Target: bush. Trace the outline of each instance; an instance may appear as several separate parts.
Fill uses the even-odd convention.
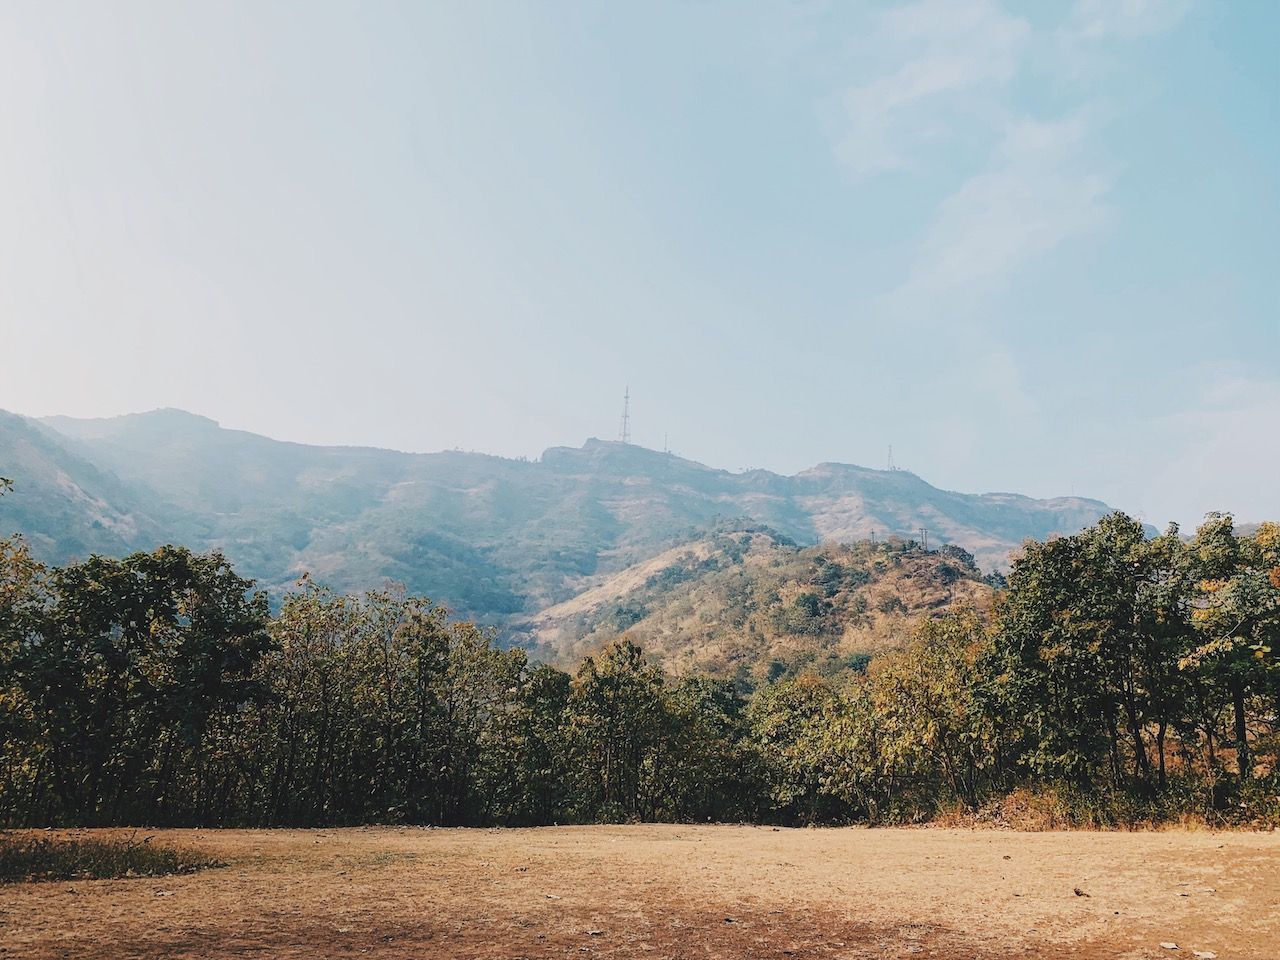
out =
[[[149,843],[149,839],[119,839],[67,838],[22,834],[0,835],[0,883],[31,881],[84,879],[105,879],[138,876],[157,876],[190,872],[221,864],[196,850]]]

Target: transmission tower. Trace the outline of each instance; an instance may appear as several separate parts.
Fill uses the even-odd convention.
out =
[[[631,438],[629,404],[629,384],[624,394],[624,407],[622,415],[619,437],[620,442],[624,444],[629,444]]]

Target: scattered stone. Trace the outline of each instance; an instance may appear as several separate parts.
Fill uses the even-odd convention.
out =
[[[597,936],[602,935],[604,931],[600,929],[593,929],[586,931],[588,936]]]
[[[1200,960],[1216,960],[1217,956],[1216,952],[1212,951],[1193,951],[1193,955]]]
[[[1168,950],[1179,950],[1178,944],[1171,942],[1162,942],[1158,945],[1161,947]]]
[[[174,895],[174,891],[170,890],[159,890],[154,892],[154,896],[159,897],[170,897]]]
[[[1089,897],[1090,895],[1084,891],[1079,887],[1075,887],[1073,893],[1078,897]]]

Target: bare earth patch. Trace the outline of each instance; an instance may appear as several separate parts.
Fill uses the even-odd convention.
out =
[[[1030,834],[953,830],[775,830],[766,827],[648,825],[498,830],[384,828],[302,831],[156,831],[157,839],[195,848],[228,864],[224,869],[174,877],[18,884],[0,888],[0,958],[517,958],[521,957],[772,958],[1193,958],[1197,950],[1225,960],[1274,960],[1280,956],[1280,835],[1191,832]]]

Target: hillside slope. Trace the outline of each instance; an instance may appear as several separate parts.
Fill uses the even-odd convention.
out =
[[[122,554],[156,539],[163,524],[154,517],[155,505],[139,495],[138,490],[119,480],[114,474],[71,452],[59,438],[33,421],[0,410],[0,474],[15,482],[14,491],[0,498],[0,537],[19,530],[26,535],[36,553],[49,559],[93,553]]]
[[[903,541],[800,547],[765,527],[729,528],[672,549],[617,574],[568,601],[549,607],[514,628],[517,637],[545,659],[568,665],[621,637],[631,638],[673,672],[700,671],[753,684],[804,668],[828,671],[857,666],[869,656],[904,643],[916,623],[963,603],[985,608],[993,591],[963,551],[927,552]]]
[[[636,446],[591,440],[579,448],[551,448],[537,462],[458,452],[415,454],[369,448],[308,446],[222,428],[212,420],[172,409],[99,420],[52,418],[39,422],[6,414],[0,434],[0,473],[17,481],[16,493],[0,502],[0,529],[25,532],[48,561],[64,561],[91,551],[118,552],[173,540],[201,549],[221,548],[242,571],[278,593],[305,571],[340,590],[361,590],[393,580],[452,607],[458,614],[502,626],[574,597],[622,570],[695,538],[723,518],[750,518],[801,544],[914,535],[925,526],[933,543],[953,542],[973,552],[983,568],[1001,568],[1022,540],[1081,529],[1109,511],[1105,503],[1077,498],[1036,500],[1012,494],[961,494],[937,489],[911,473],[827,463],[789,478],[762,470],[734,473]]]

